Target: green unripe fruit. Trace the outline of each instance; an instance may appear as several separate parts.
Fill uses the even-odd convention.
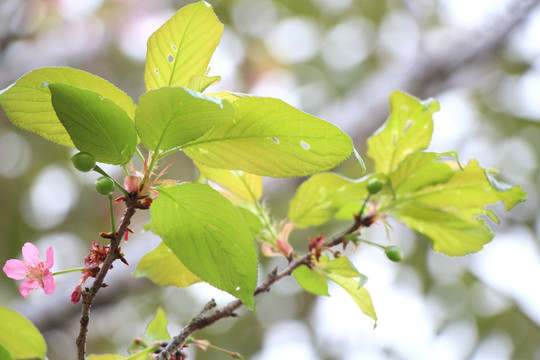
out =
[[[373,195],[378,193],[381,191],[383,184],[378,178],[373,178],[368,181],[366,186],[369,193]]]
[[[401,250],[398,246],[392,245],[393,246],[389,246],[385,247],[385,253],[388,259],[392,261],[397,262],[402,261],[403,257]]]
[[[97,192],[103,195],[110,195],[114,192],[115,185],[113,181],[110,177],[103,176],[95,180],[94,186]]]
[[[87,172],[91,171],[94,167],[96,163],[94,156],[88,153],[84,152],[80,152],[72,156],[71,160],[73,164],[79,171],[83,172]]]

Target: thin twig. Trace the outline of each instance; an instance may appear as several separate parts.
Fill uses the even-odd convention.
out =
[[[76,340],[78,360],[84,360],[86,351],[86,345],[89,320],[90,310],[93,302],[97,293],[101,287],[104,287],[104,280],[114,261],[118,259],[118,253],[120,242],[127,230],[132,218],[136,211],[135,204],[138,198],[134,197],[130,198],[126,197],[126,208],[123,216],[120,221],[118,232],[112,235],[109,251],[100,269],[94,280],[92,287],[83,291],[82,296],[82,306],[80,322],[80,329],[79,334]]]
[[[235,311],[242,306],[242,301],[237,299],[232,301],[219,310],[216,310],[210,314],[206,315],[208,304],[202,312],[191,320],[167,345],[163,351],[158,356],[155,360],[170,360],[172,355],[181,349],[192,334],[224,318],[236,316]],[[270,273],[265,280],[254,290],[254,296],[268,292],[273,284],[282,279],[291,275],[293,271],[302,265],[307,265],[311,262],[312,254],[309,252],[301,256],[290,261],[284,269],[278,272],[277,269]],[[346,236],[360,230],[364,226],[371,223],[371,217],[356,217],[352,225],[345,231],[332,239],[323,246],[328,247],[332,247],[344,243]]]

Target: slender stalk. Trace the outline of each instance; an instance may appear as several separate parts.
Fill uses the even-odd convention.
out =
[[[86,268],[75,268],[71,269],[68,269],[55,272],[52,273],[53,276],[69,273],[74,272],[79,272],[84,270]]]

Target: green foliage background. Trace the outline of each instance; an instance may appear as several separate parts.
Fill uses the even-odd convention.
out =
[[[441,101],[441,114],[434,124],[458,133],[454,148],[446,148],[444,134],[435,137],[437,151],[457,150],[463,160],[476,157],[486,166],[498,167],[508,182],[519,184],[529,193],[529,200],[504,217],[496,232],[521,235],[533,240],[533,249],[538,251],[538,202],[540,141],[539,112],[530,111],[514,86],[534,76],[534,56],[520,48],[527,34],[528,17],[508,34],[496,34],[520,9],[515,5],[490,15],[495,25],[477,24],[478,29],[469,29],[451,17],[444,1],[344,0],[281,1],[233,0],[210,1],[226,29],[221,49],[211,62],[211,75],[223,75],[223,89],[281,97],[308,112],[337,124],[351,135],[361,154],[366,139],[388,115],[388,95],[398,87],[421,98],[434,97]],[[135,24],[147,24],[147,36],[187,1],[162,0],[149,2],[118,1],[88,2],[89,6],[62,6],[60,2],[6,0],[0,4],[0,89],[8,85],[26,72],[44,66],[71,66],[99,75],[125,90],[135,99],[144,91],[144,56],[136,55],[139,47],[145,48],[146,39],[135,40],[128,35],[137,33]],[[17,256],[24,241],[58,247],[55,269],[79,266],[97,232],[109,229],[107,206],[101,197],[94,196],[91,185],[95,176],[83,176],[69,167],[70,151],[16,128],[0,113],[0,188],[4,190],[0,207],[0,264]],[[427,252],[426,241],[399,230],[392,236],[406,251],[405,261],[399,265],[389,287],[417,291],[439,311],[433,311],[440,332],[462,322],[473,324],[477,334],[470,339],[456,337],[458,342],[472,341],[470,355],[485,338],[497,338],[513,360],[539,357],[540,329],[521,300],[520,294],[484,283],[464,263],[470,259],[452,261]],[[108,290],[101,293],[91,321],[89,350],[96,353],[122,351],[162,304],[171,324],[171,333],[200,310],[201,304],[216,293],[196,286],[194,291],[157,288],[144,279],[127,280],[141,253],[159,244],[150,234],[140,234],[146,215],[137,214],[132,240],[123,247],[132,267],[115,266]],[[197,335],[252,359],[270,337],[289,316],[316,329],[313,314],[316,303],[314,296],[296,291],[292,280],[256,301],[259,313],[246,313],[238,319],[228,319]],[[45,334],[51,360],[74,359],[73,341],[78,323],[78,307],[70,305],[69,296],[79,278],[76,274],[58,280],[59,288],[51,298],[37,292],[23,302],[13,281],[0,276],[0,303],[25,313]],[[286,216],[287,203],[301,179],[267,181],[265,193],[275,214]],[[310,346],[320,359],[342,359],[338,351],[357,338],[344,339],[342,345],[316,341],[316,330],[309,330]],[[173,161],[183,169],[167,176],[190,181],[197,177],[189,160],[179,155]],[[378,352],[389,359],[404,357],[399,346],[382,341]],[[293,47],[282,41],[288,28],[306,35]],[[379,341],[367,323],[359,324],[364,341]],[[359,177],[358,167],[346,162],[338,171],[347,176]],[[297,232],[292,244],[301,246],[304,237],[315,233]],[[196,352],[199,360],[220,358],[214,353]],[[445,126],[446,121],[462,123],[463,130]],[[498,46],[489,47],[494,36],[499,36]],[[499,304],[486,310],[482,311],[482,304]],[[44,184],[43,173],[54,180]],[[470,52],[475,60],[462,61]],[[267,271],[277,264],[268,260]],[[371,235],[379,241],[384,232]],[[393,298],[399,308],[399,294]],[[451,118],[458,113],[466,118]],[[376,283],[376,273],[369,280]]]

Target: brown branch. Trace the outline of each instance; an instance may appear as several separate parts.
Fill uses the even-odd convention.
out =
[[[91,307],[97,293],[104,286],[104,280],[114,261],[118,259],[119,246],[122,238],[126,232],[133,216],[136,211],[137,196],[126,197],[126,208],[120,222],[117,234],[112,234],[109,251],[99,271],[94,280],[92,287],[83,291],[82,296],[83,300],[81,313],[79,334],[76,340],[78,360],[84,360],[86,351],[86,345],[89,320]]]
[[[237,299],[232,301],[220,309],[208,314],[212,309],[216,307],[215,301],[213,300],[206,304],[204,309],[185,326],[176,337],[175,336],[159,354],[156,360],[170,360],[173,355],[182,348],[192,334],[224,318],[236,316],[235,311],[242,306],[241,300]],[[291,275],[295,269],[303,265],[309,265],[312,260],[312,253],[309,252],[290,261],[286,267],[277,273],[277,268],[272,271],[265,280],[254,290],[254,296],[268,292],[273,284],[282,279]],[[344,243],[346,236],[360,230],[364,226],[371,224],[372,217],[356,217],[352,225],[346,230],[326,243],[323,247],[332,247]]]

